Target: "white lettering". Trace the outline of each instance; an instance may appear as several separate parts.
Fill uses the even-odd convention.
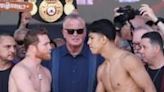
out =
[[[9,10],[10,9],[23,10],[27,8],[25,7],[29,8],[27,6],[23,4],[20,4],[7,2],[5,3],[0,3],[0,8],[3,9]]]

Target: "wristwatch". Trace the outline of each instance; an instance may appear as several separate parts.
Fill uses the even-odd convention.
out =
[[[162,21],[158,18],[159,19],[155,22],[153,23],[156,25],[160,22]]]

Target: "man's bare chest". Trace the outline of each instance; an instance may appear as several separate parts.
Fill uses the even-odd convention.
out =
[[[43,74],[40,73],[40,74],[31,75],[30,77],[31,83],[32,81],[33,86],[35,89],[36,90],[39,92],[50,92],[47,90],[50,90],[50,85],[51,83],[48,77]]]
[[[126,79],[127,75],[125,71],[122,67],[122,66],[119,65],[121,64],[115,63],[113,64],[112,64],[105,66],[104,67],[103,71],[104,71],[102,75],[103,84],[107,87],[105,88],[113,89],[111,90],[117,89],[124,85],[124,83]]]

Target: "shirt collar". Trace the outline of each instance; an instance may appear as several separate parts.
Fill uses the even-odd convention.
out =
[[[86,57],[88,56],[87,53],[89,49],[88,45],[86,44],[84,44],[80,53],[78,53],[80,54],[76,56],[81,56],[79,55]],[[70,55],[70,54],[65,44],[61,49],[62,54],[61,52],[62,57],[63,56],[68,55]]]

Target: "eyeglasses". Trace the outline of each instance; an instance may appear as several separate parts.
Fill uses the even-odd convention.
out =
[[[75,30],[77,33],[78,34],[83,34],[84,30],[85,29],[64,29],[67,30],[68,34],[72,34],[70,35],[74,34]]]
[[[19,40],[17,41],[16,41],[18,45],[23,45],[24,43],[24,41],[23,40]]]

